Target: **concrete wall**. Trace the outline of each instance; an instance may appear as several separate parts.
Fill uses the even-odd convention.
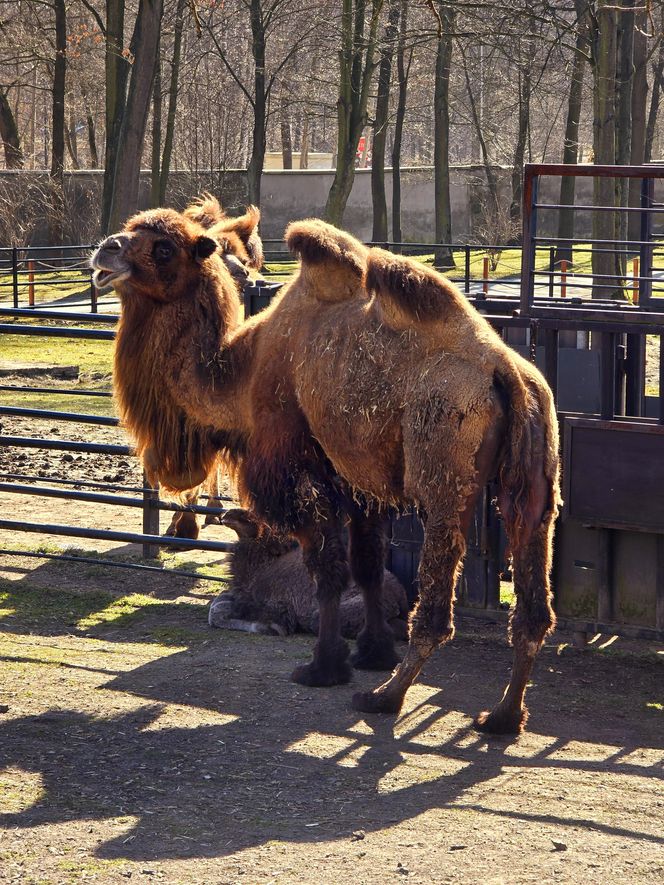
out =
[[[333,170],[267,170],[262,178],[262,234],[265,239],[281,239],[286,226],[291,220],[322,216],[334,174]],[[46,244],[48,236],[43,204],[49,181],[47,174],[24,171],[0,171],[0,246],[11,245],[11,208],[26,224],[20,242]],[[93,242],[96,238],[103,173],[98,170],[82,170],[65,174],[66,206],[67,217],[63,240],[70,243]],[[481,223],[487,196],[485,176],[481,166],[455,166],[450,169],[453,242],[477,242],[477,226]],[[230,212],[241,210],[248,201],[245,171],[229,170],[222,172],[173,172],[170,177],[167,203],[179,209],[202,191],[208,190],[218,196]],[[432,167],[402,169],[402,230],[405,241],[429,243],[434,241],[434,188]],[[370,240],[372,233],[371,170],[357,170],[343,225],[362,240]],[[556,235],[557,210],[539,210],[538,231],[546,235]],[[558,203],[559,179],[546,177],[541,184],[540,201]],[[508,206],[510,198],[510,168],[496,167],[503,205]],[[579,178],[577,182],[577,203],[592,203],[592,178]],[[150,187],[149,172],[140,177],[139,208],[148,208]],[[590,212],[577,213],[577,236],[588,236],[590,232]],[[392,176],[389,169],[385,175],[390,229]]]

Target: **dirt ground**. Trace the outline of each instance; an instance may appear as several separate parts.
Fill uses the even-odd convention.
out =
[[[497,702],[508,679],[511,655],[501,627],[470,620],[462,621],[455,641],[434,656],[397,718],[359,715],[350,708],[352,691],[377,685],[381,674],[356,672],[351,686],[311,690],[289,682],[288,673],[311,655],[313,637],[264,637],[209,629],[205,607],[220,585],[201,580],[4,555],[0,557],[0,882],[51,885],[86,882],[242,883],[315,883],[349,885],[396,883],[661,883],[664,879],[664,647],[599,637],[585,652],[572,647],[570,635],[554,634],[540,656],[529,693],[530,719],[527,732],[516,740],[488,738],[472,731],[472,716]],[[134,459],[25,451],[0,451],[0,470],[73,477],[141,485]],[[3,513],[30,520],[140,529],[140,512],[2,493]],[[15,537],[3,532],[0,547],[73,542],[41,535]],[[76,439],[77,425],[47,425],[44,434]],[[94,548],[126,556],[135,547],[94,542]],[[2,419],[5,433],[27,433],[20,419]],[[95,438],[121,442],[118,431],[95,429]],[[213,525],[205,537],[222,538],[224,530]]]

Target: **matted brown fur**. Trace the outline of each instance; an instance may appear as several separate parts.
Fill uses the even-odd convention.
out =
[[[481,487],[493,476],[499,479],[499,498],[515,560],[517,605],[512,624],[515,649],[514,674],[502,703],[477,726],[494,731],[519,731],[526,717],[523,695],[534,657],[554,621],[550,600],[551,533],[558,502],[558,440],[550,390],[537,370],[512,352],[444,277],[412,261],[363,247],[349,235],[317,220],[290,225],[286,239],[302,260],[301,270],[266,311],[233,331],[226,318],[227,291],[214,266],[198,263],[199,284],[193,298],[180,296],[179,310],[165,323],[156,309],[139,321],[158,326],[167,363],[152,393],[174,402],[194,427],[207,423],[226,439],[245,501],[263,520],[297,535],[318,589],[322,627],[312,663],[295,671],[295,681],[325,686],[350,679],[346,647],[338,633],[338,600],[350,574],[340,529],[344,510],[351,514],[351,569],[366,595],[367,625],[358,642],[358,666],[391,667],[396,659],[380,612],[383,546],[379,512],[385,505],[415,505],[427,518],[419,575],[420,600],[411,618],[411,635],[407,657],[384,686],[354,699],[360,710],[398,711],[406,691],[433,649],[453,636],[453,600],[470,522]],[[125,317],[119,335],[138,336],[137,316]],[[122,367],[117,383],[130,385],[139,363],[128,373]],[[218,354],[210,355],[215,341],[222,342]],[[216,285],[218,298],[207,295]],[[202,328],[203,315],[212,333]]]

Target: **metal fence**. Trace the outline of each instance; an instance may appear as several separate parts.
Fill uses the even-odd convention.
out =
[[[202,505],[184,505],[160,499],[158,487],[150,486],[145,477],[140,487],[56,476],[45,477],[22,473],[18,469],[0,474],[0,491],[23,496],[34,496],[132,508],[142,511],[142,532],[116,531],[52,523],[30,522],[12,519],[0,519],[0,528],[7,531],[45,534],[66,537],[141,544],[144,557],[154,557],[159,547],[178,549],[183,547],[227,553],[234,544],[220,541],[178,539],[159,535],[159,513],[187,511],[202,514],[220,515],[224,511],[218,507]],[[62,313],[49,310],[0,308],[0,345],[4,334],[108,341],[110,345],[115,336],[114,326],[118,319],[116,315],[80,313]],[[95,453],[124,457],[131,456],[133,451],[128,445],[77,441],[51,437],[4,435],[0,436],[0,446],[16,449],[26,448],[66,452]],[[0,405],[0,415],[38,419],[48,419],[94,426],[118,426],[117,417]],[[16,384],[2,384],[0,391],[20,394],[33,393],[42,396],[89,396],[109,398],[111,393],[105,391]],[[28,555],[49,558],[63,558],[68,561],[97,562],[120,568],[136,568],[221,581],[217,576],[198,574],[184,570],[164,570],[159,567],[72,555],[33,552]],[[26,553],[4,547],[0,553]],[[35,324],[35,320],[49,320],[49,325]],[[78,326],[62,325],[63,321],[76,322]],[[107,328],[90,328],[91,324]]]
[[[0,248],[0,305],[11,306],[15,309],[44,307],[65,308],[71,302],[81,309],[88,308],[96,314],[102,294],[94,285],[89,263],[90,245]],[[378,246],[392,252],[421,258],[441,270],[468,296],[518,298],[521,291],[522,249],[520,245],[453,244],[370,242],[366,246]],[[539,297],[559,298],[590,297],[593,277],[575,267],[572,261],[558,258],[558,246],[549,240],[536,238],[532,255],[533,279]],[[622,288],[637,300],[653,283],[664,294],[664,244],[651,240],[647,264],[640,260],[638,244],[625,244],[621,251],[626,263]],[[292,274],[295,262],[282,240],[264,240],[266,263],[263,274],[267,282],[282,282]],[[593,245],[589,240],[571,246],[577,261],[592,253]]]

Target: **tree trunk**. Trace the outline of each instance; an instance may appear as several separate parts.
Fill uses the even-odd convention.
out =
[[[562,161],[566,164],[577,164],[579,157],[579,123],[582,104],[583,82],[587,59],[584,51],[588,45],[588,25],[585,0],[575,0],[575,7],[577,18],[577,30],[567,113]],[[558,243],[555,255],[555,263],[564,260],[571,263],[573,259],[575,182],[575,176],[561,176],[559,203],[566,208],[559,209],[557,235],[559,239],[568,241]]]
[[[5,93],[0,90],[0,138],[2,139],[5,157],[5,162],[7,169],[23,168],[24,158],[20,143],[20,138],[15,118],[10,104]]]
[[[299,169],[308,169],[309,149],[309,119],[305,109],[302,124],[302,128],[300,146],[300,158]]]
[[[633,39],[633,80],[631,102],[631,128],[632,132],[630,160],[630,165],[642,165],[645,161],[646,117],[646,109],[648,86],[646,73],[648,56],[647,37],[647,20],[645,10],[636,12],[635,19],[635,29]],[[640,240],[641,220],[638,213],[629,213],[628,226],[628,240]],[[640,181],[636,179],[629,179],[629,205],[635,207],[640,206]]]
[[[407,98],[408,75],[412,58],[412,52],[407,66],[405,62],[405,43],[407,28],[408,0],[401,0],[400,29],[397,50],[397,67],[398,89],[392,152],[392,239],[395,244],[403,242],[401,222],[401,155]],[[396,246],[398,252],[401,246]]]
[[[664,40],[660,40],[659,45],[658,58],[656,63],[652,67],[653,76],[651,97],[645,135],[644,156],[644,160],[646,163],[651,161],[652,157],[653,145],[658,113],[660,94],[663,86],[664,66]],[[664,28],[664,3],[661,10],[660,28]]]
[[[629,164],[631,155],[632,125],[631,117],[633,84],[633,43],[635,19],[633,10],[634,0],[622,0],[622,5],[625,10],[617,15],[617,65],[616,78],[617,82],[616,101],[616,162],[621,165]],[[628,203],[629,189],[628,179],[618,178],[615,182],[617,206],[626,207]],[[629,213],[619,212],[617,216],[617,234],[620,240],[626,240],[628,230],[627,217]],[[625,267],[625,256],[617,254],[623,274]]]
[[[163,150],[161,161],[159,196],[159,205],[165,205],[173,147],[178,93],[178,85],[181,57],[184,11],[187,0],[178,0],[174,30],[174,40],[169,87],[169,99]]]
[[[530,118],[531,80],[530,59],[526,59],[519,73],[518,81],[519,99],[518,132],[514,155],[511,181],[512,187],[512,199],[510,207],[510,219],[516,222],[520,219],[522,206],[523,172],[525,153],[528,137]]]
[[[132,42],[135,48],[134,59],[117,151],[118,159],[115,172],[109,225],[112,230],[118,230],[130,215],[136,212],[138,204],[141,162],[158,50],[160,25],[162,13],[162,0],[141,0]]]
[[[83,86],[81,86],[81,94],[85,111],[89,153],[90,151],[90,168],[95,169],[99,169],[99,161],[96,140],[96,131],[94,119],[89,105],[87,92]]]
[[[500,209],[497,178],[490,159],[488,149],[484,137],[482,123],[472,89],[466,61],[464,55],[463,62],[464,75],[473,123],[480,148],[489,192],[489,205],[486,210],[490,221],[498,217]]]
[[[438,38],[434,91],[434,181],[435,203],[435,243],[445,245],[435,247],[434,262],[437,267],[451,268],[455,266],[451,244],[452,238],[450,191],[449,150],[449,90],[453,40],[452,33],[456,13],[439,0],[438,9],[443,29]]]
[[[50,177],[52,181],[52,193],[49,223],[49,241],[51,245],[61,244],[63,239],[64,209],[63,177],[64,169],[65,137],[65,108],[67,28],[65,0],[54,0],[55,24],[55,49],[54,74],[52,92],[52,144]]]
[[[329,192],[324,213],[326,220],[338,226],[342,223],[347,202],[354,181],[356,152],[360,137],[367,121],[367,107],[373,68],[373,57],[375,49],[378,20],[383,0],[372,0],[372,10],[368,36],[364,35],[366,5],[367,0],[343,0],[340,61],[339,94],[337,105],[338,127],[337,138],[337,156],[335,176]]]
[[[595,163],[613,165],[616,161],[615,109],[616,79],[616,56],[617,28],[615,8],[611,0],[598,0],[597,21],[593,36],[593,73],[594,77],[593,100],[594,119],[593,128]],[[620,272],[615,253],[607,250],[607,244],[592,250],[592,271],[594,276],[592,298],[618,298],[615,287],[619,280],[611,278]],[[615,240],[617,231],[616,212],[595,210],[592,214],[592,236],[594,240]],[[593,178],[594,186],[594,205],[599,206],[615,206],[616,194],[614,180],[608,177]]]
[[[101,231],[103,235],[109,232],[109,224],[121,127],[126,103],[126,86],[129,68],[129,63],[124,51],[124,26],[125,0],[106,0],[105,97],[105,117],[106,135],[101,220]]]
[[[155,68],[153,87],[152,116],[152,139],[151,162],[151,180],[150,203],[151,208],[157,208],[160,204],[161,176],[160,169],[161,147],[162,111],[162,93],[161,64],[158,46]]]
[[[261,188],[261,183],[266,147],[266,129],[267,117],[265,77],[265,31],[262,11],[261,0],[251,0],[250,13],[252,36],[252,51],[254,62],[254,112],[252,150],[247,172],[249,200],[253,205],[260,206]]]
[[[372,241],[385,243],[388,239],[388,225],[385,183],[385,155],[389,108],[392,61],[394,52],[394,43],[397,33],[400,12],[401,0],[388,0],[388,20],[384,37],[384,44],[379,67],[377,96],[373,134],[371,179],[373,214],[373,226]]]
[[[55,24],[55,48],[54,75],[52,91],[52,134],[51,177],[62,183],[64,168],[65,138],[65,101],[66,57],[67,41],[65,0],[54,0]]]
[[[293,166],[293,154],[291,130],[290,116],[288,104],[285,98],[281,99],[281,120],[280,127],[282,146],[282,161],[283,169],[292,170]]]

